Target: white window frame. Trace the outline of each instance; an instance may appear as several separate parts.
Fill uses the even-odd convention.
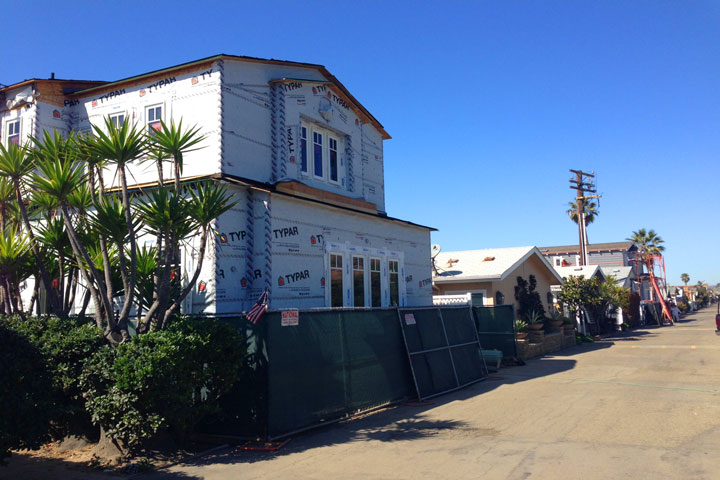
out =
[[[370,306],[372,301],[370,287],[370,259],[380,260],[380,291],[381,295],[380,308],[386,308],[390,306],[389,261],[396,261],[398,265],[398,299],[400,308],[408,305],[405,266],[405,256],[403,252],[355,245],[348,243],[325,242],[324,256],[325,278],[325,308],[332,308],[331,282],[332,276],[332,260],[331,255],[339,255],[343,260],[342,278],[343,286],[343,308],[353,307],[354,299],[353,256],[364,256],[364,275],[365,303],[368,307],[357,307],[361,308],[378,308]]]
[[[127,113],[124,111],[120,111],[122,112],[117,112],[109,114],[108,116],[110,120],[115,126],[117,128],[118,128],[122,126],[122,122],[118,121],[119,117],[123,117],[123,122],[128,118]]]
[[[342,159],[344,141],[343,137],[328,129],[320,127],[308,122],[301,122],[299,133],[300,142],[299,146],[300,152],[300,166],[299,170],[301,175],[305,176],[334,185],[341,185],[344,174],[344,163]],[[321,164],[322,172],[318,176],[315,166],[315,134],[322,135]],[[335,151],[337,155],[337,179],[333,180],[330,173],[330,155],[331,151],[330,147],[331,139],[335,144]],[[306,133],[304,150],[302,145],[303,139],[302,131],[304,127]],[[302,169],[302,157],[304,153],[306,160],[306,169]]]
[[[382,258],[377,256],[368,256],[368,285],[369,285],[367,293],[368,295],[368,300],[366,303],[372,308],[379,308],[383,306],[383,290],[382,267]],[[372,280],[372,274],[376,271],[379,275],[380,303],[377,307],[372,305],[372,289],[373,285]],[[372,270],[372,262],[377,260],[378,264],[378,270]]]
[[[328,137],[325,132],[320,129],[314,128],[312,130],[312,141],[310,150],[312,161],[312,176],[316,179],[325,180],[327,171],[326,167],[327,161],[327,139]],[[315,140],[316,134],[320,140],[320,167],[321,173],[319,176],[317,173],[315,151],[316,144]]]
[[[398,302],[397,306],[402,306],[403,301],[403,296],[401,287],[402,283],[401,266],[401,262],[399,258],[392,257],[388,257],[386,260],[388,280],[387,285],[387,305],[392,307],[391,288],[391,282],[390,278],[392,273],[396,273],[398,277],[397,281],[398,287]],[[390,272],[390,262],[396,262],[397,266],[397,272]]]
[[[332,274],[333,270],[338,268],[332,266],[332,256],[339,256],[342,260],[342,264],[339,268],[341,272],[341,284],[342,307],[346,306],[347,302],[345,295],[346,287],[346,268],[348,262],[346,261],[345,256],[342,252],[332,250],[328,252],[327,260],[328,258],[328,280],[326,283],[327,292],[326,299],[328,307],[341,308],[341,307],[333,307],[332,302],[332,281],[333,283]]]
[[[158,130],[151,126],[151,123],[160,122],[164,121],[165,113],[165,107],[164,103],[157,103],[159,104],[145,105],[145,125],[147,129],[146,131],[151,134],[150,129]],[[162,109],[161,110],[160,117],[161,118],[150,121],[149,116],[151,110],[153,111],[158,108]]]
[[[6,145],[9,146],[11,142],[11,137],[17,137],[17,141],[16,145],[20,146],[20,141],[22,137],[21,132],[22,125],[21,118],[17,118],[15,119],[6,121],[5,131]],[[10,131],[12,126],[16,125],[16,131],[11,134]]]
[[[309,165],[310,161],[308,153],[308,148],[309,136],[310,128],[306,125],[301,125],[299,133],[300,142],[299,146],[300,152],[300,170],[301,174],[305,175],[309,175]],[[305,158],[305,168],[303,168],[303,155]],[[305,130],[305,134],[303,137],[303,130]],[[305,144],[303,146],[303,139]]]
[[[369,265],[368,258],[364,255],[353,254],[351,257],[352,265],[351,270],[352,284],[351,282],[352,290],[353,307],[359,308],[361,307],[369,307],[369,293],[368,289],[369,279]],[[362,271],[363,277],[363,305],[355,305],[355,271]],[[361,270],[359,269],[355,270],[355,260],[356,258],[361,260],[363,265]]]

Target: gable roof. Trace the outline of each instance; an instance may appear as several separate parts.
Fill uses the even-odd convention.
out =
[[[562,284],[562,279],[543,256],[537,248],[533,246],[517,247],[446,252],[441,252],[435,259],[435,264],[438,274],[433,276],[433,281],[437,283],[453,283],[473,281],[500,281],[506,278],[523,263],[532,256],[536,255],[558,281]],[[449,264],[450,259],[458,261]]]
[[[617,251],[625,251],[636,250],[637,248],[632,241],[625,241],[621,242],[612,242],[589,244],[588,247],[588,252]],[[538,248],[543,255],[579,254],[579,245],[567,245],[565,246],[561,246],[539,247]]]
[[[578,266],[573,265],[569,266],[554,266],[555,271],[562,277],[566,278],[570,276],[579,277],[581,275],[588,279],[599,276],[604,280],[606,276],[602,270],[598,265],[590,265]]]
[[[628,278],[632,278],[634,275],[633,266],[601,266],[600,268],[607,278],[611,276],[615,278],[616,283],[624,283]]]
[[[118,86],[129,83],[136,83],[149,77],[161,75],[170,72],[191,67],[199,68],[203,65],[219,60],[227,60],[278,65],[315,69],[323,76],[328,79],[329,83],[336,88],[339,95],[352,106],[356,114],[365,122],[372,124],[385,140],[391,138],[382,125],[347,89],[334,75],[329,72],[325,66],[317,64],[274,59],[267,59],[256,57],[232,55],[222,53],[216,55],[164,68],[136,75],[76,92],[77,97],[100,91],[116,89]]]

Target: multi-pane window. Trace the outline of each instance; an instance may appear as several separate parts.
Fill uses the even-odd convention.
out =
[[[162,113],[162,105],[157,105],[155,106],[151,106],[146,108],[147,117],[148,133],[152,134],[155,131],[161,129]]]
[[[343,307],[343,259],[342,255],[336,254],[330,254],[330,281],[331,303],[331,307]]]
[[[313,155],[314,169],[313,173],[315,177],[323,177],[323,166],[324,162],[323,158],[324,154],[323,141],[323,134],[315,131],[313,133]]]
[[[373,307],[381,307],[381,261],[377,258],[370,258],[370,283],[371,305]]]
[[[307,139],[308,131],[307,127],[302,126],[300,132],[300,148],[301,166],[301,170],[304,174],[308,172],[308,166],[307,143]]]
[[[122,113],[112,114],[109,116],[112,123],[115,128],[118,128],[122,126],[125,120],[125,114],[124,112]]]
[[[329,171],[330,181],[337,183],[338,181],[338,159],[337,144],[337,140],[331,137],[328,138],[329,148]]]
[[[388,260],[389,289],[390,297],[390,306],[399,306],[399,264],[398,260]]]
[[[12,121],[7,123],[7,134],[8,144],[13,143],[19,146],[20,140],[20,119]]]
[[[353,256],[352,260],[353,262],[353,278],[354,306],[357,307],[361,307],[365,306],[365,266],[364,257],[360,256]]]
[[[300,173],[307,175],[312,175],[313,178],[335,184],[340,184],[342,180],[342,164],[340,154],[342,147],[342,141],[333,133],[328,130],[311,125],[301,125],[299,135]]]

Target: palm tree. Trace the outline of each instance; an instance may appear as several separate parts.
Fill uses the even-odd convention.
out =
[[[51,308],[56,314],[61,314],[56,296],[52,287],[48,271],[39,250],[30,222],[26,207],[23,193],[24,183],[34,170],[35,163],[26,146],[20,146],[10,143],[7,148],[0,144],[0,173],[8,178],[14,188],[16,201],[29,242],[32,252],[35,257],[40,275],[47,293]]]
[[[660,255],[665,248],[662,244],[664,241],[652,228],[648,231],[644,228],[642,228],[637,231],[633,231],[633,235],[625,240],[631,241],[638,246],[638,253],[643,257]]]
[[[682,273],[681,276],[681,280],[684,284],[686,287],[690,279],[690,278],[688,274],[686,273]]]
[[[662,306],[663,312],[666,316],[671,324],[673,323],[672,317],[669,311],[655,279],[654,268],[655,257],[661,255],[665,248],[663,245],[664,241],[653,229],[648,230],[642,228],[637,231],[633,231],[633,235],[626,239],[637,245],[638,249],[636,256],[637,260],[642,262],[646,267],[653,288]]]
[[[593,200],[589,200],[584,203],[585,224],[588,225],[594,222],[595,219],[599,214],[597,210],[597,203]],[[569,216],[572,221],[577,224],[578,222],[577,204],[571,201],[568,204],[570,208],[566,212]]]

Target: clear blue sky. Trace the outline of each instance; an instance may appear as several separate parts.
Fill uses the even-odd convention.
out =
[[[572,244],[577,241],[577,231],[564,212],[574,193],[568,188],[569,167],[597,172],[602,199],[599,218],[588,230],[591,242],[622,241],[640,227],[654,228],[665,240],[669,283],[679,284],[682,271],[696,280],[720,283],[720,1],[517,1],[499,0],[458,2],[237,2],[193,1],[15,2],[3,4],[3,42],[0,83],[10,84],[32,77],[48,77],[113,80],[220,53],[284,59],[325,64],[383,124],[394,139],[384,142],[388,214],[438,228],[432,239],[448,250],[511,246]]]

